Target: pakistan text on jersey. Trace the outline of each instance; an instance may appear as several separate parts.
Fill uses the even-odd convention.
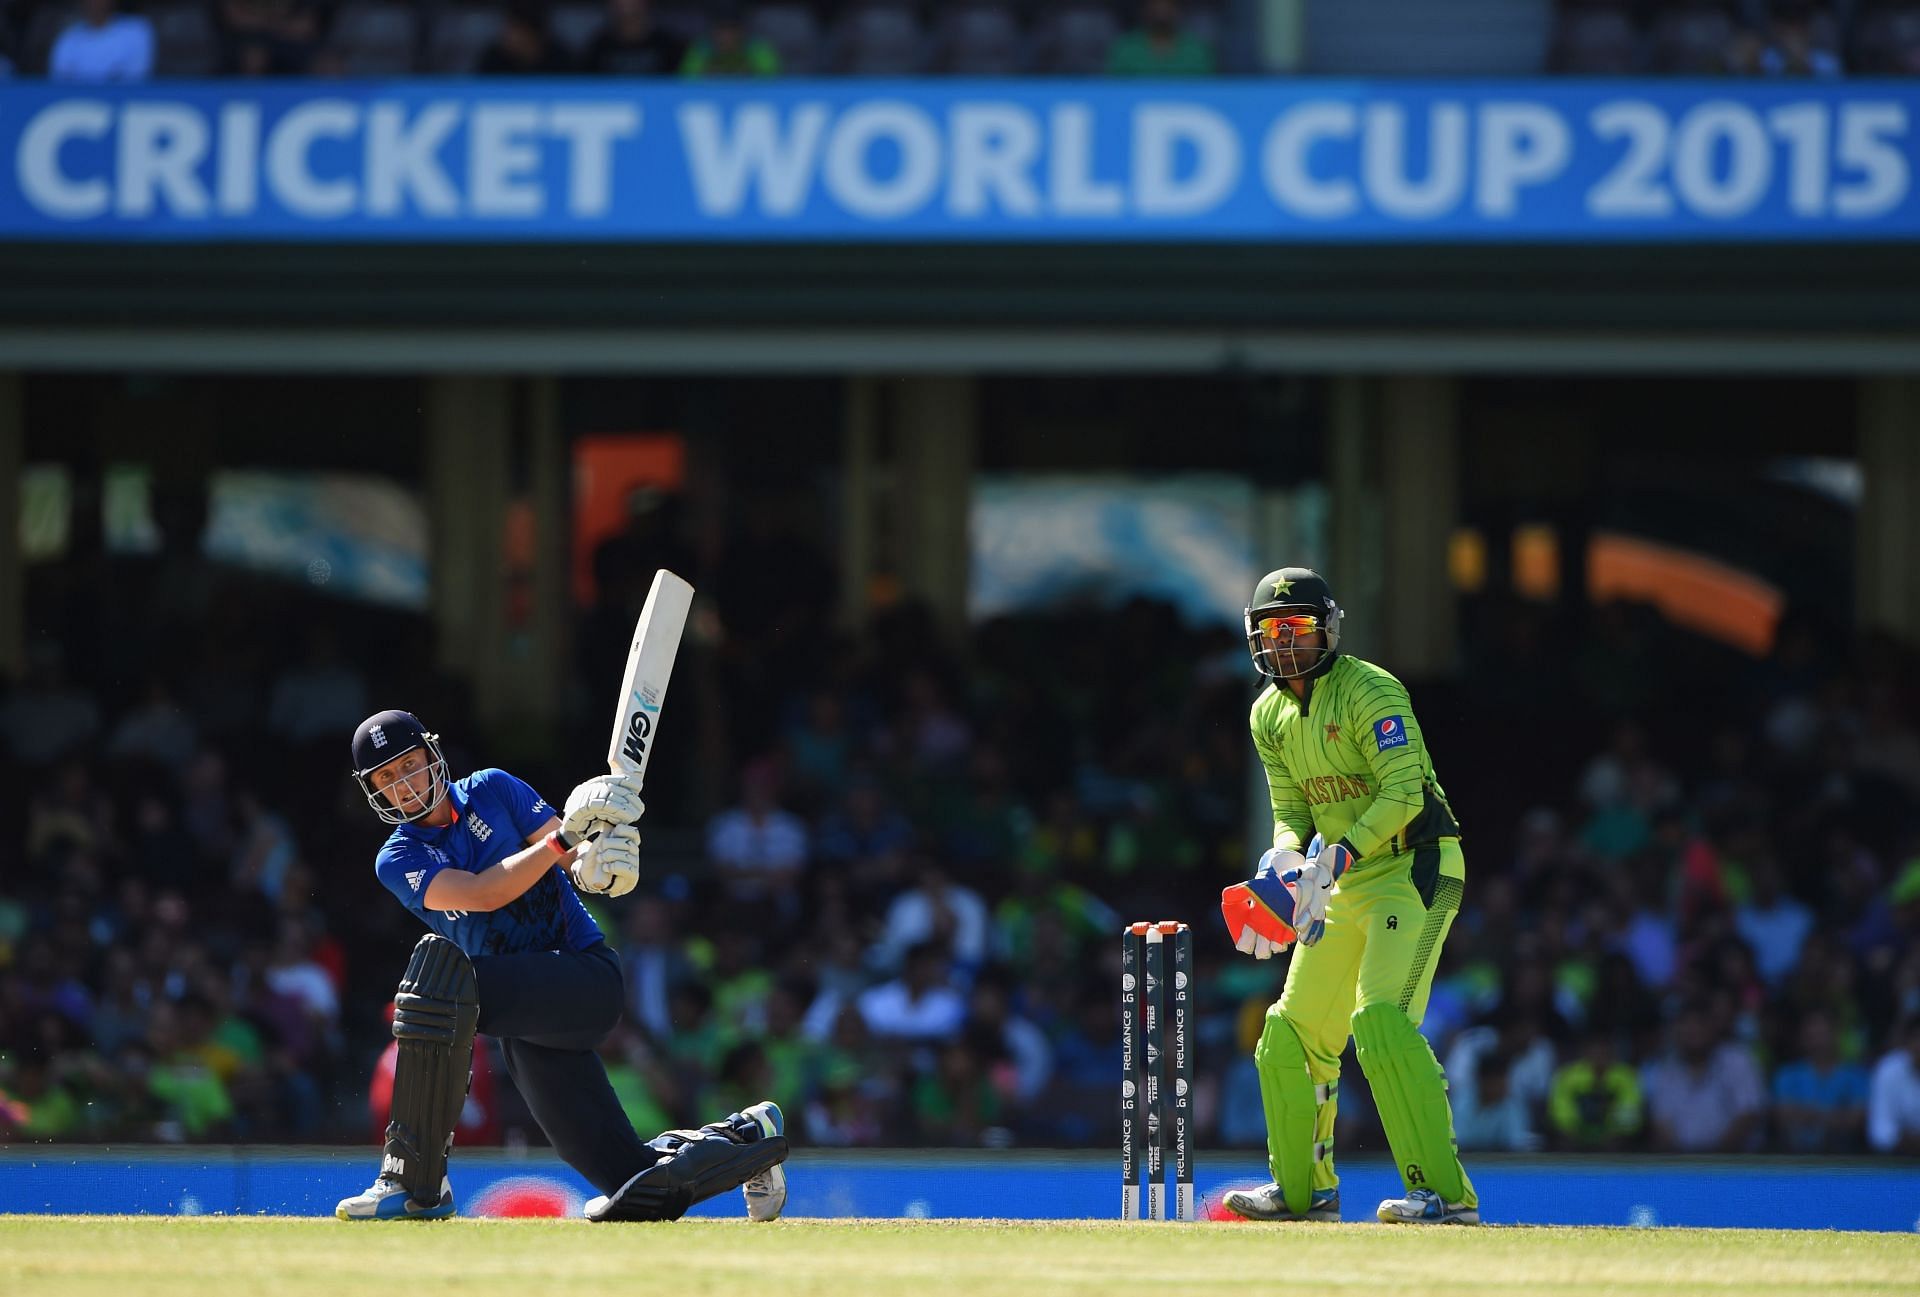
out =
[[[1372,797],[1373,793],[1365,780],[1355,776],[1332,775],[1313,778],[1302,781],[1301,788],[1310,805],[1321,805],[1356,798]]]

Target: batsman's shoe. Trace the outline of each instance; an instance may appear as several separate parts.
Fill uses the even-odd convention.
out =
[[[1446,1203],[1435,1190],[1421,1188],[1410,1191],[1403,1199],[1389,1199],[1381,1202],[1377,1214],[1379,1221],[1386,1223],[1446,1224],[1476,1225],[1481,1223],[1477,1207]]]
[[[790,1143],[780,1132],[784,1119],[770,1102],[693,1130],[668,1130],[647,1143],[655,1159],[609,1194],[586,1202],[583,1215],[595,1222],[678,1220],[693,1205],[748,1184],[786,1160]],[[784,1181],[766,1195],[768,1220],[784,1206]]]
[[[749,1221],[768,1222],[779,1218],[788,1196],[784,1165],[775,1164],[753,1176],[742,1185]],[[753,1119],[762,1131],[762,1138],[771,1138],[784,1135],[784,1116],[777,1103],[768,1100],[744,1110],[744,1115]]]
[[[1300,1215],[1287,1209],[1283,1191],[1277,1183],[1270,1183],[1257,1189],[1232,1191],[1223,1197],[1222,1205],[1244,1219],[1258,1221],[1340,1221],[1339,1193],[1337,1189],[1313,1190],[1307,1211]]]
[[[455,1216],[455,1202],[449,1179],[443,1176],[438,1203],[425,1205],[412,1198],[398,1181],[382,1175],[363,1193],[342,1200],[336,1205],[335,1218],[345,1221],[435,1220]]]

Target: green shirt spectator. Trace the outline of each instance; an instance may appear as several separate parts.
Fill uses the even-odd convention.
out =
[[[705,984],[689,983],[673,989],[671,997],[673,1033],[666,1046],[669,1061],[680,1072],[703,1077],[717,1072],[726,1054],[736,1041],[735,1033],[729,1025],[721,1023],[714,1011],[714,994]]]
[[[779,75],[781,68],[779,55],[772,45],[755,37],[734,48],[724,47],[712,40],[700,40],[690,50],[682,65],[682,75],[686,77],[736,76],[761,77]]]
[[[703,1093],[702,1107],[717,1105],[716,1110],[743,1111],[757,1100],[752,1096],[774,1093],[774,1076],[765,1050],[758,1040],[747,1040],[738,1044],[728,1052],[714,1081]]]
[[[930,1143],[948,1145],[977,1145],[985,1128],[999,1123],[1001,1112],[1001,1096],[986,1069],[987,1056],[964,1041],[952,1041],[942,1049],[936,1070],[918,1075],[913,1084],[911,1100],[913,1114],[920,1138]]]
[[[680,65],[683,77],[739,76],[754,77],[778,75],[781,69],[779,54],[770,43],[750,35],[747,31],[737,5],[720,5],[714,14],[708,36],[694,43]]]
[[[233,1106],[227,1090],[216,1073],[202,1062],[182,1053],[164,1062],[156,1062],[149,1075],[149,1091],[168,1108],[167,1117],[188,1140],[199,1140],[210,1136],[233,1115]]]
[[[805,1006],[798,987],[782,985],[774,987],[765,1004],[765,1026],[759,1040],[770,1072],[769,1093],[776,1095],[801,1095],[814,1093],[827,1062],[827,1045],[807,1036],[802,1029]]]
[[[69,1088],[54,1077],[53,1071],[44,1056],[28,1050],[16,1062],[11,1083],[4,1093],[15,1102],[10,1108],[18,1139],[36,1142],[53,1142],[80,1136],[87,1115],[82,1105]]]
[[[661,1101],[651,1074],[658,1066],[647,1058],[645,1049],[624,1052],[607,1048],[602,1055],[608,1081],[626,1117],[636,1130],[652,1130],[670,1128],[674,1123],[673,1115]]]
[[[1583,1149],[1616,1149],[1639,1134],[1643,1124],[1644,1104],[1640,1082],[1633,1068],[1615,1059],[1613,1042],[1603,1035],[1588,1039],[1580,1057],[1558,1069],[1552,1081],[1548,1106],[1550,1122],[1557,1136],[1568,1147]]]
[[[1116,76],[1165,77],[1210,76],[1216,71],[1213,52],[1207,45],[1182,29],[1180,7],[1176,0],[1145,0],[1141,8],[1140,26],[1116,40],[1109,53],[1108,72]]]
[[[52,1142],[72,1138],[82,1133],[84,1113],[80,1104],[63,1086],[52,1086],[32,1102],[26,1119],[21,1128],[22,1135],[29,1141]]]

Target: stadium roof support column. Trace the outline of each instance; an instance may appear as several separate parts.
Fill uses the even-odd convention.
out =
[[[877,483],[882,475],[878,466],[879,380],[869,374],[847,377],[842,441],[843,453],[840,549],[841,625],[852,632],[865,626],[870,614],[873,583],[878,575],[876,536]]]
[[[1331,495],[1328,578],[1347,615],[1342,631],[1344,649],[1359,656],[1378,656],[1386,647],[1380,604],[1383,579],[1382,531],[1378,524],[1382,501],[1379,480],[1379,437],[1370,412],[1378,397],[1378,380],[1356,373],[1334,377],[1330,402],[1328,472]]]
[[[24,382],[18,373],[0,372],[0,674],[17,680],[24,667],[24,571],[20,540],[20,490],[25,438]]]
[[[927,603],[943,626],[953,633],[965,628],[969,581],[969,521],[972,480],[977,457],[978,406],[976,381],[969,375],[922,375],[895,383],[898,462],[894,533],[903,550],[900,572],[909,594]]]
[[[1457,664],[1457,599],[1448,568],[1449,546],[1459,515],[1461,461],[1455,380],[1444,374],[1394,375],[1383,380],[1382,422],[1385,544],[1384,622],[1393,640],[1388,659],[1397,673],[1428,678],[1452,673]]]
[[[1374,657],[1400,676],[1431,677],[1449,674],[1456,668],[1457,600],[1447,568],[1449,545],[1459,512],[1460,445],[1455,381],[1449,376],[1420,374],[1377,377],[1346,375],[1335,380],[1329,457],[1332,497],[1332,559],[1328,576],[1351,616],[1344,643],[1358,655]]]
[[[525,498],[514,506],[517,524],[530,529],[524,556],[508,555],[520,568],[509,572],[508,580],[525,583],[525,597],[507,600],[505,632],[514,716],[524,727],[517,750],[553,755],[552,744],[560,738],[559,718],[563,706],[562,685],[569,677],[570,639],[569,545],[571,462],[560,414],[559,382],[552,375],[525,379],[527,425],[523,433]]]
[[[510,701],[505,696],[504,611],[508,597],[506,547],[512,382],[504,378],[442,374],[428,380],[425,411],[431,567],[431,601],[437,667],[465,678],[474,689],[478,723],[490,726],[500,720]]]
[[[900,378],[858,375],[848,379],[843,430],[842,508],[839,559],[842,577],[841,624],[853,630],[866,624],[877,607],[903,595],[925,602],[949,632],[964,628],[968,609],[971,485],[977,459],[978,401],[976,380],[969,375],[922,375]]]
[[[1861,628],[1890,631],[1908,645],[1920,645],[1920,579],[1914,572],[1914,555],[1920,551],[1920,380],[1910,376],[1882,376],[1862,379],[1859,450],[1864,489],[1856,530],[1857,566],[1856,616]]]

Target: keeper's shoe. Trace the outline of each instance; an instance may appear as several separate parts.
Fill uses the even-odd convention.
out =
[[[1257,1189],[1232,1191],[1224,1196],[1221,1203],[1226,1209],[1247,1220],[1283,1222],[1290,1221],[1328,1221],[1337,1222],[1341,1219],[1338,1189],[1322,1189],[1313,1191],[1308,1209],[1304,1214],[1295,1214],[1287,1208],[1283,1192],[1277,1183],[1270,1183]]]
[[[1478,1225],[1482,1222],[1476,1206],[1446,1203],[1438,1192],[1426,1188],[1411,1190],[1403,1199],[1389,1199],[1381,1202],[1377,1212],[1378,1220],[1384,1223],[1440,1224]]]
[[[779,1219],[788,1195],[784,1165],[776,1164],[746,1180],[742,1187],[749,1220],[755,1222],[768,1222]],[[784,1116],[778,1104],[768,1099],[745,1110],[743,1115],[752,1118],[762,1131],[762,1138],[771,1138],[784,1135]]]
[[[365,1192],[340,1200],[334,1214],[338,1220],[353,1221],[438,1220],[454,1216],[456,1211],[454,1198],[449,1179],[443,1176],[438,1203],[423,1204],[413,1199],[398,1181],[382,1175]]]

